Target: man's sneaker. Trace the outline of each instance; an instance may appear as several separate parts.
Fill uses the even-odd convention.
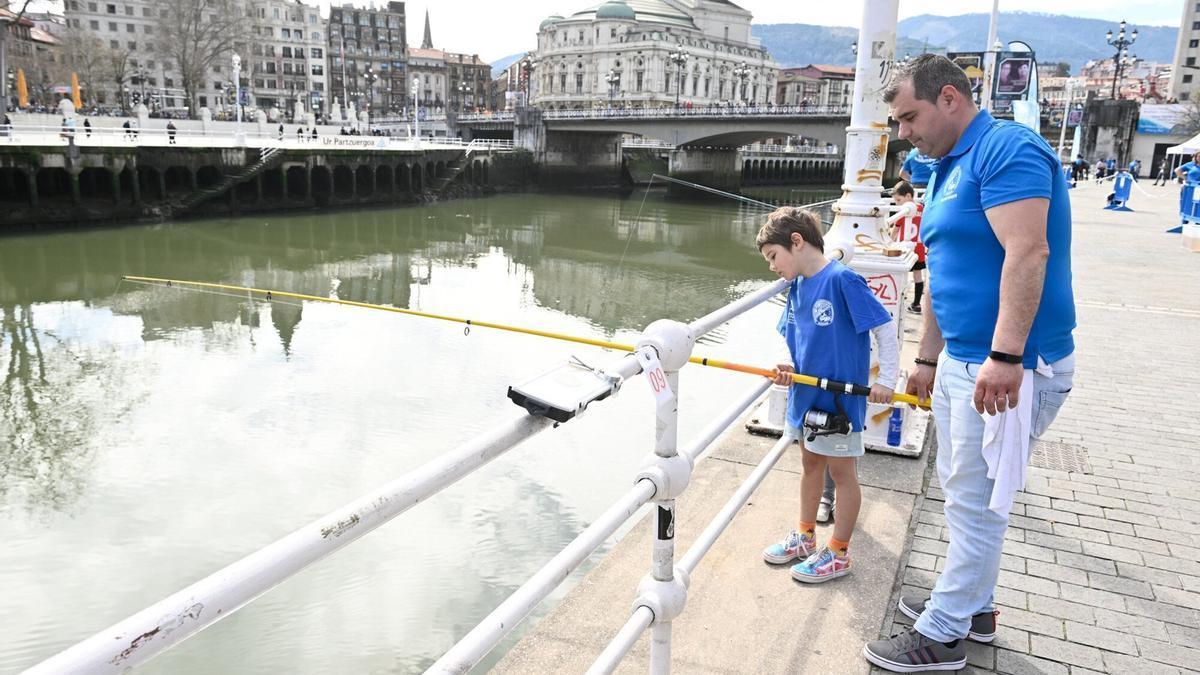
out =
[[[1000,613],[997,609],[976,614],[972,618],[968,639],[981,643],[990,643],[994,641],[996,634],[997,618]],[[898,603],[898,609],[906,616],[916,621],[924,610],[927,600],[911,596],[901,596]]]
[[[907,308],[910,313],[918,314],[922,314],[922,309],[920,305],[914,303]]]
[[[966,666],[966,656],[965,641],[958,640],[948,644],[935,641],[911,628],[890,638],[871,642],[864,646],[862,654],[869,662],[888,671],[906,673],[938,670],[942,671],[959,670]]]
[[[801,536],[797,531],[793,530],[779,542],[766,547],[763,551],[763,556],[765,561],[772,564],[786,564],[798,559],[805,559],[817,550],[815,539]]]
[[[849,574],[851,570],[851,564],[848,557],[838,556],[826,546],[791,568],[791,574],[794,579],[806,583],[820,583]]]
[[[830,521],[833,514],[833,503],[825,498],[823,497],[820,501],[816,516],[816,522],[821,523],[826,523]]]

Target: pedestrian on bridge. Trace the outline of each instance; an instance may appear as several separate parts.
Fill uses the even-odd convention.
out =
[[[790,282],[786,306],[777,327],[787,344],[792,361],[775,366],[775,384],[790,385],[785,435],[800,441],[803,471],[798,527],[762,551],[765,562],[772,564],[798,563],[791,568],[791,577],[805,583],[821,583],[851,573],[848,549],[862,501],[855,461],[865,453],[861,434],[865,423],[867,401],[890,404],[898,375],[898,336],[895,322],[857,272],[825,257],[821,224],[814,212],[789,206],[770,213],[755,242],[771,270]],[[793,383],[792,374],[799,371],[812,376],[862,384],[869,380],[871,332],[879,345],[879,373],[867,398],[833,393]],[[837,516],[829,544],[817,547],[815,526],[827,468],[836,486]]]
[[[173,122],[173,120],[169,120],[166,126],[169,144],[176,144],[176,137],[177,129]]]
[[[928,247],[929,303],[915,366],[906,390],[922,398],[931,397],[937,436],[936,468],[945,497],[944,512],[949,535],[946,563],[929,598],[901,595],[898,610],[917,621],[914,626],[891,638],[867,643],[862,653],[874,665],[895,672],[962,669],[966,664],[965,639],[991,643],[997,630],[993,595],[1015,492],[1023,487],[1030,441],[1045,431],[1066,399],[1073,381],[1075,312],[1070,269],[1071,217],[1068,188],[1057,154],[1037,133],[1019,123],[997,120],[975,105],[966,73],[942,55],[924,54],[896,67],[883,95],[899,125],[899,138],[911,140],[920,152],[939,160],[933,187],[925,196],[921,238]]]
[[[84,128],[86,137],[90,139],[92,132],[92,128],[90,124],[90,120],[86,118],[84,119],[83,128]]]

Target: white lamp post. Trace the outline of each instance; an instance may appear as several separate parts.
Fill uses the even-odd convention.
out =
[[[239,55],[235,53],[232,57],[232,66],[235,94],[235,100],[236,120],[239,132],[242,119],[242,111],[240,89],[240,76],[241,60]]]
[[[413,96],[413,112],[415,135],[415,144],[418,149],[420,144],[419,121],[419,108],[418,97],[420,86],[420,77],[414,77],[412,83],[411,91]]]

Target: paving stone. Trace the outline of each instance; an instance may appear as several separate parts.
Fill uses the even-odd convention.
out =
[[[1094,626],[1067,621],[1065,624],[1067,640],[1076,643],[1089,645],[1111,651],[1115,651],[1133,655],[1138,655],[1138,649],[1133,637],[1125,633]]]
[[[1140,554],[1146,565],[1152,568],[1176,572],[1192,576],[1200,576],[1200,563],[1192,561],[1157,554],[1149,552],[1145,552]]]
[[[1116,509],[1108,508],[1103,510],[1105,519],[1152,527],[1160,527],[1159,520],[1156,516],[1120,509]]]
[[[1055,639],[1040,635],[1031,635],[1031,651],[1033,655],[1051,660],[1100,670],[1104,669],[1101,651],[1093,647]]]
[[[967,663],[972,666],[986,670],[994,670],[995,664],[995,648],[989,645],[966,641],[966,651]]]
[[[1058,510],[1031,505],[1026,507],[1026,515],[1031,518],[1036,518],[1044,520],[1050,523],[1061,522],[1074,525],[1078,525],[1078,515],[1071,512]]]
[[[1002,570],[999,572],[998,586],[1054,597],[1059,597],[1059,583],[1053,580],[1018,574]]]
[[[1159,619],[1166,622],[1174,623],[1194,628],[1200,628],[1200,615],[1196,610],[1169,604],[1137,598],[1128,598],[1125,602],[1129,612],[1137,615]]]
[[[1168,545],[1158,541],[1114,533],[1111,533],[1109,537],[1113,546],[1135,550],[1141,553],[1147,552],[1163,555],[1171,555]]]
[[[1052,524],[1042,519],[1015,515],[1010,515],[1010,526],[1028,530],[1033,530],[1048,533],[1052,533]],[[1134,534],[1131,528],[1129,534]]]
[[[997,605],[1001,605],[1012,608],[1023,609],[1027,609],[1029,602],[1029,594],[1020,590],[997,586],[994,590],[994,601]]]
[[[1134,528],[1132,524],[1091,516],[1085,516],[1081,515],[1079,518],[1079,526],[1081,527],[1134,536],[1135,534]]]
[[[1014,501],[1022,504],[1039,506],[1048,508],[1052,506],[1050,498],[1042,495],[1032,494],[1024,492],[1019,492],[1014,495]]]
[[[936,581],[936,574],[932,572],[909,567],[905,569],[903,583],[915,587],[932,590]]]
[[[1168,624],[1156,619],[1134,615],[1126,612],[1116,612],[1100,608],[1094,608],[1095,625],[1100,627],[1154,639],[1168,640]]]
[[[1032,656],[1026,653],[1021,653],[1004,649],[998,649],[996,655],[996,672],[1008,675],[1068,675],[1068,668],[1061,663]]]
[[[1032,612],[1070,620],[1080,623],[1089,624],[1095,623],[1095,614],[1096,608],[1086,605],[1054,598],[1034,594],[1029,596],[1029,610]]]
[[[912,550],[937,556],[945,556],[948,549],[948,543],[938,540],[930,539],[922,537],[914,537],[912,541]]]
[[[1059,589],[1061,598],[1072,602],[1104,608],[1116,611],[1124,611],[1126,606],[1125,596],[1105,591],[1087,588],[1071,584],[1061,584]]]
[[[1116,575],[1119,564],[1106,559],[1063,551],[1056,551],[1055,557],[1058,564],[1083,570]]]
[[[1193,547],[1195,543],[1191,533],[1142,525],[1135,525],[1134,528],[1136,536],[1149,539],[1166,542],[1169,544],[1178,544],[1189,547]]]
[[[1116,562],[1116,568],[1120,576],[1174,588],[1184,588],[1181,575],[1168,571],[1142,565],[1120,562]]]
[[[1119,488],[1100,486],[1097,489],[1097,494],[1101,496],[1122,500],[1126,502],[1137,502],[1152,503],[1152,495],[1145,492]]]
[[[1083,493],[1076,493],[1075,497],[1076,501],[1086,504],[1093,505],[1098,507],[1125,508],[1126,502],[1124,499],[1101,495],[1095,495]],[[1095,516],[1100,514],[1091,514]]]
[[[1068,537],[1038,532],[1030,532],[1026,538],[1026,543],[1058,550],[1064,550],[1076,553],[1083,553],[1083,547],[1079,540]]]
[[[1030,561],[1027,566],[1027,573],[1033,576],[1081,585],[1088,585],[1088,572],[1075,568],[1037,561]]]
[[[1076,551],[1095,557],[1104,558],[1132,563],[1140,564],[1144,561],[1141,551],[1109,545],[1104,545],[1093,542],[1086,541],[1081,543],[1081,551]]]
[[[1200,549],[1189,545],[1182,545],[1174,543],[1169,543],[1168,546],[1170,555],[1194,561],[1200,561]]]
[[[1005,541],[1003,551],[1006,554],[1044,562],[1053,562],[1055,559],[1055,551],[1043,547],[1022,542],[1010,541]]]
[[[1153,591],[1155,596],[1158,601],[1193,609],[1200,609],[1200,593],[1193,593],[1186,591],[1163,586],[1153,586]]]
[[[1144,659],[1186,668],[1194,668],[1200,665],[1200,650],[1144,638],[1135,638],[1141,655]]]
[[[1066,500],[1058,499],[1049,504],[1043,505],[1056,510],[1070,512],[1080,515],[1089,515],[1099,517],[1103,517],[1103,508],[1097,505],[1081,503],[1071,500]]]
[[[1172,643],[1192,648],[1200,648],[1200,630],[1186,627],[1175,624],[1169,624],[1163,623],[1167,635],[1159,639]],[[1144,637],[1156,638],[1152,635],[1144,635]],[[1200,663],[1195,665],[1200,668]]]
[[[936,565],[937,557],[929,554],[914,551],[910,552],[907,564],[911,567],[919,569],[934,571]]]
[[[999,622],[1005,625],[1025,631],[1060,638],[1064,637],[1063,621],[1062,619],[1033,611],[1027,611],[1015,608],[1000,607],[1000,615]],[[1031,595],[1030,607],[1035,606]]]
[[[1145,673],[1149,664],[1142,658],[1109,652],[1103,652],[1102,656],[1106,667],[1104,672],[1113,673]],[[1153,674],[1158,675],[1180,675],[1179,669],[1161,664],[1155,664]]]
[[[1150,585],[1143,581],[1096,573],[1088,573],[1089,585],[1093,588],[1149,599],[1153,599],[1155,597]]]
[[[998,620],[995,640],[992,644],[999,649],[1016,651],[1024,653],[1028,653],[1030,648],[1030,634],[1026,631],[1005,624],[1003,617],[1005,609],[1001,609],[1001,614]]]
[[[1028,573],[1027,562],[1025,558],[1002,554],[1000,562],[1000,569],[1020,574],[1024,574]]]

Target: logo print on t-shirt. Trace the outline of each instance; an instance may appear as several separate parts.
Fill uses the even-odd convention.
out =
[[[813,320],[816,325],[821,326],[827,326],[831,325],[834,319],[834,309],[831,302],[824,299],[820,299],[815,302],[812,310]]]
[[[956,166],[949,175],[938,197],[938,201],[948,201],[957,198],[957,188],[961,180],[961,166]]]

